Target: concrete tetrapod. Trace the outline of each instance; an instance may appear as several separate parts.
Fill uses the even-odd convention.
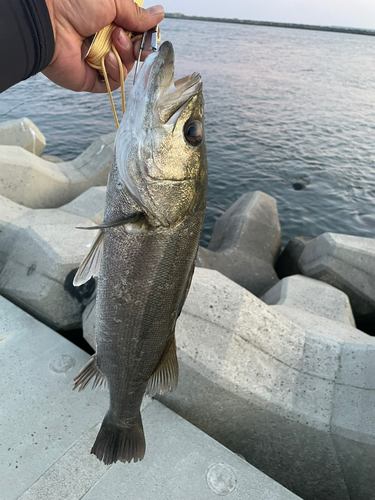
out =
[[[355,322],[350,304],[349,298],[346,294],[332,286],[320,281],[300,275],[295,275],[283,279],[268,291],[262,298],[264,302],[270,305],[277,305],[290,309],[302,311],[316,315],[320,317],[346,324],[355,327]],[[301,314],[302,320],[307,315]]]
[[[216,222],[208,249],[200,247],[198,253],[197,266],[217,270],[234,281],[258,296],[262,295],[279,280],[274,269],[274,265],[279,252],[281,240],[281,233],[276,202],[274,198],[260,191],[244,193]]]
[[[35,155],[40,156],[43,152],[46,146],[46,138],[35,124],[28,118],[25,117],[20,119],[12,120],[0,123],[0,145],[19,146],[29,151]]]
[[[326,282],[345,292],[349,297],[354,314],[358,316],[375,315],[375,239],[330,233],[324,233],[306,244],[298,263],[303,274]]]
[[[45,160],[18,146],[0,146],[0,168],[2,173],[0,183],[0,195],[4,196],[15,202],[31,208],[55,208],[67,203],[74,199],[92,186],[99,186],[107,184],[108,175],[113,156],[115,132],[100,137],[80,155],[72,161],[56,163]]]
[[[95,290],[95,280],[91,281],[77,289],[72,284],[75,272],[86,253],[95,235],[95,231],[76,230],[76,226],[88,226],[101,222],[105,198],[105,187],[96,187],[89,190],[69,204],[57,209],[29,209],[16,204],[4,197],[0,197],[0,229],[1,233],[0,270],[0,293],[19,305],[36,317],[55,329],[73,329],[81,326],[81,315],[84,307]]]
[[[161,401],[186,419],[233,451],[242,455],[252,464],[306,500],[369,500],[374,490],[373,465],[375,458],[375,339],[354,328],[350,311],[343,300],[340,314],[323,311],[319,317],[304,299],[288,306],[269,306],[244,289],[216,271],[196,268],[191,289],[176,328],[180,372],[178,389],[161,397]],[[96,310],[91,302],[83,326],[86,339],[95,349],[93,319]],[[332,293],[331,287],[323,284],[325,297]],[[338,303],[337,297],[330,300],[333,305]],[[287,318],[288,309],[294,319]]]
[[[72,381],[77,372],[89,359],[89,355],[5,299],[0,296],[0,362],[1,366],[0,397],[2,436],[0,444],[0,500],[103,500],[168,500],[213,500],[229,494],[232,500],[252,498],[258,500],[299,500],[296,496],[209,437],[158,402],[145,398],[141,408],[147,443],[147,454],[142,462],[127,464],[119,462],[111,466],[106,466],[89,452],[99,429],[101,420],[108,407],[108,393],[101,390],[93,392],[88,389],[79,393],[72,391]]]

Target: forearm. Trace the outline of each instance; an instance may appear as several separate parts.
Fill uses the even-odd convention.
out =
[[[53,29],[45,0],[0,0],[0,92],[21,81],[41,71],[48,66],[54,54],[55,47]]]

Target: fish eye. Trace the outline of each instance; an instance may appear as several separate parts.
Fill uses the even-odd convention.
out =
[[[192,121],[185,124],[184,131],[184,135],[189,144],[195,146],[199,145],[202,141],[203,137],[203,127],[201,122],[196,120]]]

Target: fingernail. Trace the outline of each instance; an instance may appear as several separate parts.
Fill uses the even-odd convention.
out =
[[[118,66],[118,64],[117,59],[115,55],[111,50],[108,55],[109,62],[114,66]]]
[[[130,45],[131,43],[129,39],[122,29],[121,31],[120,29],[118,36],[118,41],[121,46],[125,49],[127,49]]]
[[[163,6],[159,5],[155,5],[157,6],[153,6],[146,9],[149,15],[153,16],[155,15],[159,15],[165,12]]]

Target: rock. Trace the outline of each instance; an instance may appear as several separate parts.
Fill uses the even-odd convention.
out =
[[[56,330],[63,329],[67,330],[80,327],[82,311],[95,290],[95,281],[91,280],[80,288],[73,287],[72,282],[77,268],[87,252],[96,232],[92,231],[77,230],[76,226],[90,226],[101,221],[102,215],[99,211],[100,204],[104,208],[105,188],[93,188],[72,202],[71,206],[66,205],[60,209],[33,210],[22,207],[0,196],[0,217],[1,239],[0,266],[0,293],[19,305],[36,317]]]
[[[0,123],[0,145],[19,146],[32,153],[35,155],[40,156],[46,147],[46,138],[34,123],[28,118],[25,117],[20,119],[12,120]]]
[[[281,279],[288,276],[299,274],[302,274],[298,265],[298,261],[307,243],[313,239],[308,237],[297,237],[290,241],[289,241],[285,248],[280,255],[276,262],[275,269],[279,278]]]
[[[350,300],[354,315],[359,316],[371,315],[375,313],[375,239],[330,233],[324,233],[307,244],[298,262],[300,268],[303,274],[330,284],[346,293]]]
[[[208,249],[199,248],[197,266],[211,269],[215,269],[258,296],[262,295],[279,280],[273,266],[279,253],[281,238],[281,234],[276,203],[275,199],[260,191],[256,191],[243,194],[216,222]]]
[[[2,174],[0,184],[0,194],[19,204],[32,208],[56,208],[71,201],[88,189],[93,186],[106,185],[109,171],[113,156],[115,132],[99,138],[77,158],[69,162],[54,163],[40,158],[17,146],[0,146],[0,168]]]
[[[0,380],[0,400],[3,431],[0,452],[0,461],[2,465],[2,500],[57,500],[66,499],[73,500],[101,498],[117,499],[124,498],[144,500],[187,499],[207,499],[228,495],[234,500],[242,500],[250,496],[259,500],[298,500],[295,496],[168,409],[158,402],[147,398],[141,408],[147,443],[147,453],[143,462],[128,464],[118,463],[112,466],[103,465],[90,451],[108,406],[108,395],[106,391],[71,391],[73,378],[90,357],[80,349],[0,296],[0,361],[2,373]]]
[[[265,303],[271,305],[277,305],[300,310],[325,318],[343,323],[355,327],[355,322],[348,297],[345,293],[327,284],[314,279],[299,275],[295,275],[283,279],[268,291],[262,298]]]
[[[352,318],[344,294],[326,285],[300,276],[289,278],[289,294],[283,305],[269,306],[216,271],[197,268],[192,282],[191,289],[176,328],[180,372],[178,388],[172,393],[160,396],[159,400],[218,441],[306,500],[369,500],[373,490],[373,474],[370,468],[375,458],[375,422],[373,415],[375,400],[375,339],[352,327]],[[94,309],[92,305],[84,325],[85,338],[94,347]],[[323,296],[308,304],[312,285]],[[339,313],[321,307],[321,299],[339,307]],[[286,279],[279,288],[283,292]],[[303,283],[307,290],[301,291]]]

